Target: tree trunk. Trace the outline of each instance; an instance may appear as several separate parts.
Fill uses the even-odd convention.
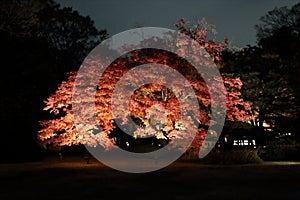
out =
[[[259,128],[260,130],[264,130],[264,128],[263,124],[265,119],[265,115],[266,111],[263,109],[261,109],[259,113],[258,119],[259,121]]]

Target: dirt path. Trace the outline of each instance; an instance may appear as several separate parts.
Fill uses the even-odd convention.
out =
[[[148,199],[257,199],[300,199],[300,163],[288,162],[269,162],[258,165],[245,165],[225,166],[205,165],[197,163],[185,162],[177,162],[163,169],[153,172],[142,174],[130,174],[117,171],[109,168],[94,160],[90,164],[86,164],[84,160],[72,158],[62,160],[52,159],[34,163],[6,164],[0,165],[0,199],[6,200],[11,199],[39,199],[43,200],[52,199],[83,199],[137,199],[141,200]]]

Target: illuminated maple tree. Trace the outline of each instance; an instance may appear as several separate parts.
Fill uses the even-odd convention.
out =
[[[42,144],[50,148],[59,148],[62,146],[68,146],[80,144],[85,144],[91,146],[101,145],[106,150],[116,147],[116,141],[110,136],[116,127],[115,123],[118,118],[124,128],[133,133],[134,138],[154,136],[158,139],[165,140],[171,143],[175,137],[178,141],[185,141],[191,136],[188,134],[196,129],[197,133],[193,141],[191,146],[198,151],[206,135],[207,129],[210,123],[211,107],[210,93],[205,82],[199,73],[195,70],[191,64],[178,55],[161,50],[153,49],[143,49],[129,52],[126,56],[120,57],[112,63],[109,66],[102,75],[97,86],[96,92],[89,90],[89,83],[88,79],[81,78],[76,72],[70,72],[68,80],[61,83],[55,93],[45,101],[46,105],[44,109],[55,115],[54,119],[46,120],[40,122],[41,128],[39,132],[39,138]],[[165,65],[178,71],[186,78],[187,82],[183,83],[174,78],[168,79],[170,85],[179,86],[184,89],[177,91],[173,91],[163,85],[167,81],[163,78],[151,84],[143,85],[134,91],[130,98],[128,110],[121,109],[123,101],[118,101],[113,113],[111,102],[115,86],[126,73],[138,66],[151,63]],[[224,74],[222,78],[226,88],[226,95],[227,99],[226,114],[228,120],[236,120],[243,121],[248,120],[252,117],[248,114],[251,107],[250,103],[243,101],[240,91],[242,84],[241,80],[236,77],[228,77]],[[221,66],[220,52],[226,47],[226,43],[217,43],[207,39],[208,29],[204,29],[200,26],[192,26],[185,21],[181,20],[176,25],[181,32],[188,35],[199,43],[209,54],[214,62]],[[79,108],[80,115],[88,121],[95,115],[98,123],[88,126],[83,123],[75,123],[72,107],[75,104],[83,105]],[[79,79],[79,88],[85,91],[86,95],[95,97],[91,100],[90,98],[84,98],[79,102],[72,102],[72,97],[75,81]],[[180,94],[181,98],[191,99],[188,87],[192,86],[199,105],[193,104],[186,104],[183,110],[176,94]],[[86,59],[85,64],[89,66],[85,74],[91,77],[95,74],[91,73],[102,61],[98,59]],[[145,79],[150,78],[154,74],[147,71],[141,71]],[[131,127],[126,125],[129,119],[134,119],[136,126]],[[181,115],[181,111],[190,116],[189,120],[184,120]],[[184,41],[178,41],[177,48],[184,48]],[[217,87],[210,90],[217,94],[222,92]],[[134,85],[134,79],[130,79],[127,87]],[[94,110],[84,105],[94,105]],[[195,114],[194,110],[200,109],[199,115]],[[194,121],[198,122],[201,126],[194,126]],[[120,91],[124,94],[129,92],[125,89]],[[181,146],[180,142],[173,145]],[[84,135],[78,133],[83,131]]]

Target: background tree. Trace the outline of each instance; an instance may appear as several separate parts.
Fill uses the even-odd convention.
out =
[[[267,38],[273,36],[276,31],[286,27],[286,28],[291,27],[295,32],[299,31],[299,17],[300,13],[299,9],[300,7],[300,3],[298,3],[291,7],[290,9],[285,6],[283,7],[278,8],[276,7],[265,15],[260,18],[261,23],[255,26],[257,30],[257,38],[258,42],[265,38]],[[282,38],[285,39],[289,39],[287,38]]]
[[[300,42],[300,3],[298,3],[290,8],[290,9],[286,7],[276,8],[261,18],[262,23],[256,26],[257,31],[258,45],[264,49],[268,54],[272,54],[278,57],[280,70],[281,75],[286,76],[288,80],[289,85],[293,91],[293,94],[297,97],[298,103],[300,98],[300,91],[299,87],[300,83],[298,78],[300,73],[300,64],[299,60],[300,54],[299,46]]]
[[[16,0],[1,2],[0,23],[0,38],[2,53],[2,65],[6,70],[1,79],[1,90],[3,94],[0,99],[1,119],[1,125],[6,130],[1,132],[1,161],[12,161],[34,159],[40,156],[41,151],[37,144],[36,134],[38,130],[38,120],[43,114],[41,111],[43,100],[49,96],[55,89],[57,84],[66,78],[66,72],[77,69],[87,51],[91,49],[103,39],[106,35],[105,31],[97,30],[94,26],[93,22],[90,18],[81,16],[70,8],[62,8],[57,4],[51,0],[43,1],[34,1],[28,0],[24,1]],[[56,39],[67,45],[63,50],[53,43]],[[63,32],[61,37],[59,31]]]
[[[6,32],[10,35],[13,35],[19,37],[29,37],[35,35],[34,31],[38,22],[38,17],[37,15],[40,10],[43,9],[46,4],[46,1],[40,0],[2,0],[0,10],[1,11],[0,18],[1,21],[0,28],[1,31]]]
[[[250,122],[254,127],[258,127],[262,130],[274,128],[275,122],[283,116],[288,116],[296,114],[296,103],[292,91],[287,84],[287,79],[280,74],[280,70],[277,68],[278,64],[278,59],[266,54],[263,49],[256,47],[249,47],[237,52],[227,52],[223,54],[226,61],[222,70],[223,72],[232,73],[239,75],[243,83],[242,93],[245,100],[252,102],[252,115],[257,117]],[[266,127],[266,123],[272,126],[270,127]]]
[[[60,5],[50,1],[38,14],[37,33],[37,37],[45,39],[49,45],[53,48],[57,50],[60,64],[61,62],[65,67],[69,67],[68,71],[73,70],[79,67],[81,63],[88,53],[98,44],[104,39],[108,36],[106,30],[98,30],[94,25],[94,21],[88,16],[83,16],[78,13],[78,11],[74,11],[72,8],[68,7],[61,8]]]
[[[290,9],[286,7],[276,8],[260,18],[261,24],[256,25],[258,44],[257,46],[250,46],[237,50],[228,50],[223,53],[224,67],[222,72],[234,73],[241,77],[244,84],[242,92],[245,99],[252,102],[254,115],[256,116],[256,120],[252,121],[252,125],[260,127],[260,129],[265,129],[263,122],[268,123],[275,132],[290,132],[297,133],[299,121],[299,76],[300,72],[299,59],[299,30],[300,14],[299,10],[300,4],[296,4]]]

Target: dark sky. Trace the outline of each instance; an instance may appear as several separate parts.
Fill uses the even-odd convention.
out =
[[[276,7],[286,6],[290,7],[300,1],[294,0],[153,0],[149,1],[141,0],[55,0],[63,6],[70,6],[77,10],[83,15],[88,15],[94,20],[97,27],[103,29],[107,29],[109,34],[113,35],[126,30],[137,27],[146,26],[162,27],[176,29],[172,24],[182,18],[192,21],[200,20],[204,17],[211,23],[215,25],[218,33],[215,39],[220,40],[226,36],[230,39],[232,45],[244,47],[248,44],[254,45],[256,41],[254,25],[259,23],[259,18]]]

